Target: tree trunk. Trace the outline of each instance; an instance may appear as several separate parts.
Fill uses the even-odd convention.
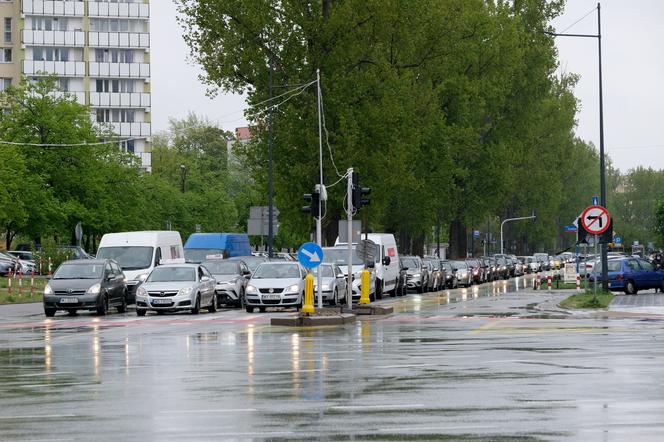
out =
[[[449,244],[450,242],[449,257],[451,259],[457,259],[465,257],[467,250],[467,229],[463,221],[457,216],[450,225]]]

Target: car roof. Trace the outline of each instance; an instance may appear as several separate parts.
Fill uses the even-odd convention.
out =
[[[95,265],[104,264],[107,262],[115,262],[114,260],[110,259],[92,259],[82,260],[78,259],[80,260],[68,260],[63,262],[62,264],[73,265]]]
[[[168,267],[166,268],[173,267],[185,267],[196,268],[200,266],[202,264],[194,263],[184,263],[178,264],[174,263],[172,264],[165,264],[155,267],[155,269],[157,268]]]

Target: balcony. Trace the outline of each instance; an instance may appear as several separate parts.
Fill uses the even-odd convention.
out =
[[[132,48],[150,48],[150,40],[149,33],[121,32],[102,32],[90,31],[88,34],[89,47],[109,47]]]
[[[136,122],[132,123],[104,123],[109,126],[118,135],[124,137],[143,137],[147,138],[151,136],[151,123],[140,122]]]
[[[132,18],[149,18],[149,5],[144,3],[113,3],[89,1],[88,6],[88,12],[90,17],[116,17],[123,18],[127,17]]]
[[[83,91],[69,91],[67,92],[55,92],[52,94],[56,97],[73,96],[78,103],[81,104],[85,105],[86,103],[86,93]]]
[[[25,45],[29,45],[50,46],[51,45],[64,46],[85,47],[85,33],[82,31],[54,31],[34,30],[24,29],[22,32],[22,43]]]
[[[25,15],[39,15],[62,16],[84,16],[85,12],[85,5],[84,1],[58,0],[22,0],[22,7],[21,12]]]
[[[119,93],[97,92],[90,92],[90,105],[94,107],[103,107],[142,108],[149,108],[151,105],[151,97],[149,93]]]
[[[79,61],[49,61],[27,60],[23,60],[23,74],[29,75],[52,74],[59,76],[83,77],[86,75],[85,62]]]
[[[134,78],[150,78],[150,67],[149,63],[121,63],[99,62],[89,62],[89,73],[90,77]]]

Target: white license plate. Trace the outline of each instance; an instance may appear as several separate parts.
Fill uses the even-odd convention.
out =
[[[277,300],[281,299],[281,296],[278,294],[270,294],[266,295],[263,295],[262,298],[268,300]]]
[[[173,302],[169,299],[156,299],[152,300],[153,304],[170,304]]]
[[[78,298],[73,298],[70,297],[66,298],[61,298],[60,301],[61,304],[75,304],[79,302]]]

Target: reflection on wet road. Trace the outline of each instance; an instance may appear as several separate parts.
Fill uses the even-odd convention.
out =
[[[196,316],[181,314],[138,318],[133,315],[58,317],[47,321],[36,311],[0,319],[0,440],[176,440],[263,439],[340,440],[460,439],[525,440],[657,438],[664,430],[664,389],[661,385],[664,322],[636,318],[618,319],[569,318],[558,312],[541,312],[536,306],[566,295],[529,291],[530,278],[471,288],[385,300],[395,306],[395,314],[386,318],[366,318],[345,327],[296,329],[268,326],[268,317],[284,313],[247,314],[237,309]]]

